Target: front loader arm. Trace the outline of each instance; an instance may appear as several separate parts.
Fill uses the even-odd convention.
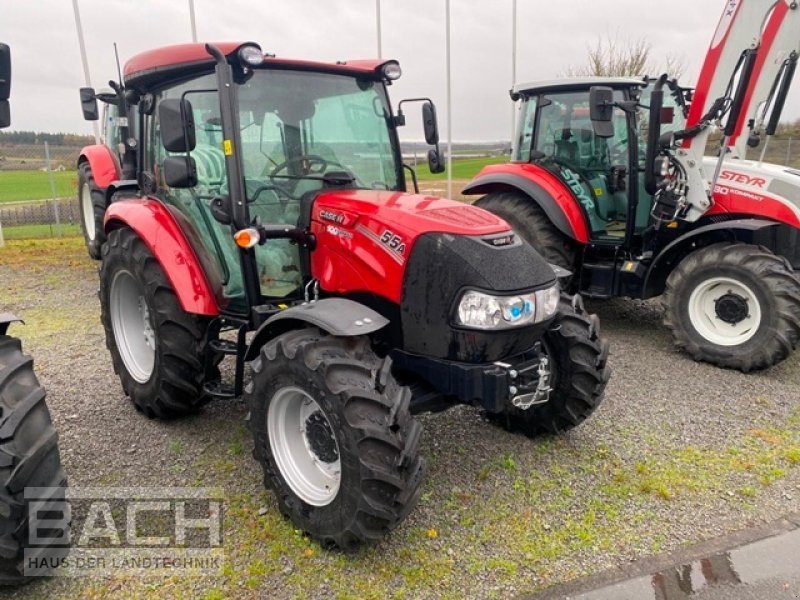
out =
[[[692,222],[700,218],[712,205],[711,195],[724,163],[730,157],[745,158],[748,139],[757,140],[758,130],[767,116],[767,110],[771,110],[770,122],[775,122],[783,103],[776,102],[777,81],[786,78],[788,61],[800,51],[800,12],[796,0],[728,0],[706,57],[690,107],[686,130],[675,133],[670,143],[664,144],[664,152],[671,164],[669,180],[678,180],[682,196],[664,203],[671,210],[675,205],[675,212],[666,216]],[[722,129],[724,135],[715,172],[706,172],[703,163],[710,135],[717,127]]]

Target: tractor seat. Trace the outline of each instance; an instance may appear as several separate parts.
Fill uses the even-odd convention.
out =
[[[225,157],[221,149],[215,146],[208,144],[197,144],[191,155],[195,159],[198,182],[198,186],[218,190],[226,180]]]

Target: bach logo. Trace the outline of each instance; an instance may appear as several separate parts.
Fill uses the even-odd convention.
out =
[[[29,509],[29,543],[24,554],[23,571],[26,576],[48,575],[77,576],[200,576],[221,574],[223,565],[222,530],[222,494],[220,490],[203,488],[80,488],[60,489],[61,499],[53,500],[52,488],[27,488],[24,493]],[[70,532],[67,540],[52,537],[54,531],[66,531]]]

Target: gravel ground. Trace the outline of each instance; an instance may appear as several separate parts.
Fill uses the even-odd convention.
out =
[[[478,411],[464,407],[424,418],[423,452],[430,466],[420,504],[403,525],[381,544],[351,557],[323,551],[295,533],[279,515],[271,496],[265,493],[244,424],[246,411],[240,402],[214,402],[195,417],[166,423],[143,418],[123,395],[109,359],[99,321],[96,269],[77,240],[13,243],[0,251],[0,308],[24,316],[28,325],[14,328],[35,360],[60,437],[61,455],[72,485],[161,485],[222,487],[226,495],[225,538],[226,568],[217,578],[122,579],[58,578],[36,582],[9,595],[14,598],[59,597],[409,597],[506,597],[539,591],[551,585],[639,558],[780,517],[796,510],[796,496],[800,495],[800,353],[767,372],[745,375],[698,364],[673,349],[656,302],[619,301],[587,304],[600,315],[604,332],[612,344],[612,375],[605,402],[592,419],[566,436],[532,441],[486,424]]]

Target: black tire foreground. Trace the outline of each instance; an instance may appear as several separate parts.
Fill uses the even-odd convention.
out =
[[[253,378],[246,388],[245,397],[251,411],[250,426],[255,442],[254,456],[262,464],[265,486],[275,492],[280,510],[298,528],[325,546],[352,550],[362,543],[381,539],[410,513],[419,498],[425,463],[419,456],[420,424],[409,413],[411,391],[396,382],[390,372],[391,362],[375,356],[367,338],[334,338],[315,329],[303,329],[284,334],[266,344],[253,364]],[[315,399],[333,428],[339,450],[342,470],[339,493],[327,506],[317,507],[305,503],[294,493],[281,474],[273,457],[267,430],[267,417],[271,401],[277,391],[287,386],[299,387]]]
[[[665,325],[672,331],[675,344],[697,360],[745,372],[767,368],[785,359],[796,347],[800,338],[800,280],[786,258],[774,254],[764,247],[740,243],[719,243],[697,250],[685,258],[670,274],[663,297],[665,312]],[[689,316],[689,298],[698,285],[712,277],[728,277],[746,284],[759,299],[762,319],[759,329],[753,337],[741,344],[733,346],[718,345],[704,338],[692,325]]]
[[[45,392],[34,373],[32,359],[23,353],[20,340],[0,334],[0,585],[18,585],[33,579],[23,575],[23,554],[30,544],[28,506],[24,498],[24,488],[42,487],[61,488],[49,496],[63,508],[64,489],[67,482],[60,460],[57,439],[45,401]],[[67,527],[38,533],[64,540],[64,545],[45,547],[32,551],[38,560],[45,560],[53,564],[67,553],[68,531]],[[45,518],[56,516],[44,514]]]
[[[101,318],[105,332],[106,344],[111,354],[115,372],[119,375],[123,390],[146,416],[153,418],[168,419],[196,412],[209,398],[202,393],[204,374],[202,351],[208,320],[184,312],[170,283],[158,262],[135,232],[128,228],[121,228],[110,232],[103,248],[103,258],[100,271],[100,288]],[[155,334],[156,354],[152,375],[146,383],[140,383],[130,375],[121,357],[113,330],[110,309],[110,290],[115,274],[122,270],[129,271],[142,286]]]
[[[84,162],[78,166],[78,201],[81,218],[80,225],[89,256],[93,259],[100,260],[102,246],[106,239],[104,228],[104,216],[106,208],[106,199],[104,190],[97,187],[91,168],[88,163]],[[92,239],[86,229],[83,198],[82,198],[84,183],[88,183],[93,211],[91,217],[95,224],[95,234]]]
[[[587,314],[580,297],[562,294],[558,315],[546,333],[543,340],[546,352],[551,362],[551,392],[547,403],[533,406],[526,411],[509,404],[502,413],[487,413],[488,418],[510,431],[522,433],[529,437],[550,434],[558,434],[578,426],[596,410],[603,400],[606,384],[610,376],[610,370],[607,365],[609,349],[608,342],[600,338],[599,321],[596,316]]]
[[[533,199],[522,193],[509,191],[491,193],[478,200],[475,205],[488,211],[502,218],[520,235],[550,263],[571,271],[575,270],[577,251],[575,245],[562,233],[556,228],[544,212]],[[567,281],[562,283],[566,285]]]

